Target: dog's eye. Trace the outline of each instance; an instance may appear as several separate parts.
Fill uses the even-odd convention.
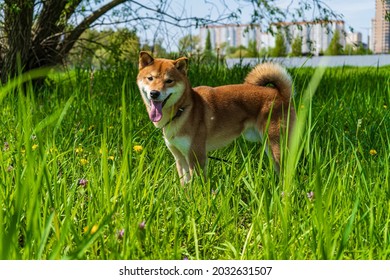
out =
[[[172,79],[168,79],[164,82],[168,84],[174,83],[173,82],[173,80]]]
[[[153,77],[151,76],[150,76],[146,78],[150,81],[153,81]]]

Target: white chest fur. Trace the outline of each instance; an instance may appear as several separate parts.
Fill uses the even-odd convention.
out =
[[[191,144],[190,138],[185,136],[174,136],[176,137],[168,138],[165,137],[165,141],[168,147],[174,147],[178,150],[185,156],[187,157],[188,156]]]

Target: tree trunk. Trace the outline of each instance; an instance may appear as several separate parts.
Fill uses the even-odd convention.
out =
[[[1,67],[1,79],[4,83],[10,75],[12,77],[20,71],[24,71],[24,67],[27,63],[31,47],[31,34],[33,19],[34,0],[5,0],[4,17],[4,31],[6,38],[7,45],[5,50],[5,53]]]

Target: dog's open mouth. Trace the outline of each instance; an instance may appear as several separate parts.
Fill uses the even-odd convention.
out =
[[[152,122],[157,122],[161,120],[162,116],[162,109],[163,107],[166,103],[169,98],[170,98],[171,94],[164,100],[162,101],[157,101],[151,100],[150,106],[149,117]]]
[[[163,102],[155,101],[151,101],[150,106],[151,104],[151,107],[149,113],[149,117],[152,122],[158,122],[162,117],[162,106]]]

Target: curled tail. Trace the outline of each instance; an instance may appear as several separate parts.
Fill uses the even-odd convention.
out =
[[[268,84],[273,84],[277,88],[279,92],[284,98],[289,99],[292,95],[292,81],[291,77],[288,73],[285,68],[278,64],[268,62],[268,63],[259,64],[249,73],[245,79],[245,83],[261,86],[265,86]]]

